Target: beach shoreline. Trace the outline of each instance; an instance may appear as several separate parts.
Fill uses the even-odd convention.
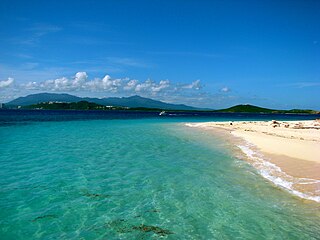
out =
[[[187,123],[186,126],[198,128],[211,133],[216,134],[224,138],[234,146],[241,152],[241,157],[247,161],[258,170],[261,175],[272,182],[276,185],[304,199],[320,202],[320,120],[296,121],[273,121],[243,121],[221,122]]]

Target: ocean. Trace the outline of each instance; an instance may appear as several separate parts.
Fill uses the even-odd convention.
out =
[[[199,113],[172,113],[162,117],[153,112],[94,111],[0,110],[0,239],[185,239],[320,239],[320,218],[319,203],[302,199],[282,189],[266,179],[252,166],[235,154],[224,140],[212,134],[186,127],[185,122],[248,120],[297,120],[316,119],[316,115],[291,115]]]

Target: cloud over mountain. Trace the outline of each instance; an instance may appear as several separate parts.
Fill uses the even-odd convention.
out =
[[[113,78],[107,74],[102,78],[97,78],[89,79],[87,72],[77,72],[72,78],[64,77],[59,78],[40,82],[29,82],[25,84],[20,85],[23,89],[30,90],[52,91],[61,92],[84,91],[100,92],[104,92],[134,94],[139,94],[147,96],[157,96],[170,93],[182,91],[196,91],[202,88],[201,87],[200,80],[197,80],[189,84],[174,84],[167,80],[161,80],[158,82],[148,79],[144,81],[140,81],[135,79],[125,78]]]
[[[0,89],[3,88],[9,87],[9,86],[13,84],[14,80],[14,79],[10,77],[6,80],[0,81]]]

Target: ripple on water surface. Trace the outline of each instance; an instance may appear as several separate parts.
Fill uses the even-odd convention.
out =
[[[236,237],[244,239],[256,239],[260,237],[273,239],[317,239],[319,231],[319,204],[305,203],[289,194],[274,187],[267,182],[248,164],[232,156],[224,144],[214,137],[195,131],[188,131],[178,124],[162,123],[156,120],[130,120],[126,121],[112,120],[90,121],[48,122],[7,126],[0,129],[0,135],[4,137],[0,142],[1,183],[0,198],[0,233],[3,239],[122,239],[148,239],[152,238],[183,239],[232,239]]]

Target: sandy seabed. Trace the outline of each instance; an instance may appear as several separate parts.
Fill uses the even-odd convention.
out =
[[[246,160],[256,168],[266,178],[278,186],[285,189],[302,198],[320,202],[320,120],[296,121],[279,121],[274,120],[270,121],[244,121],[222,122],[188,123],[186,125],[190,127],[194,127],[209,131],[223,131],[228,139],[241,150],[244,155]]]

